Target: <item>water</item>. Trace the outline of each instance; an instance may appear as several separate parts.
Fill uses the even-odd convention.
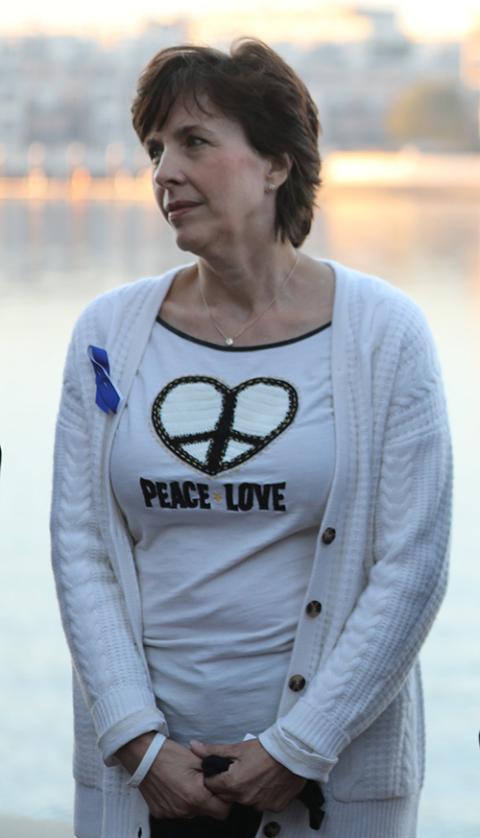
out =
[[[0,566],[0,813],[70,820],[72,807],[70,679],[68,655],[61,630],[49,564],[48,515],[53,433],[65,349],[72,324],[85,303],[99,292],[140,276],[159,273],[190,257],[177,253],[172,236],[154,206],[105,203],[67,204],[18,202],[0,202],[0,440],[5,453],[0,488],[1,561]],[[480,575],[476,521],[480,463],[478,436],[480,412],[480,248],[478,238],[480,215],[479,207],[449,195],[442,198],[325,192],[306,250],[383,276],[409,293],[423,306],[435,335],[443,367],[455,447],[456,473],[451,582],[447,598],[422,654],[427,712],[428,759],[426,784],[421,805],[419,838],[471,838],[480,834],[478,720],[480,669],[478,598]]]

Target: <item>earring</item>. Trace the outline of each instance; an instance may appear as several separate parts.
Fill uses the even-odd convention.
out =
[[[274,184],[268,183],[267,183],[266,187],[267,191],[271,192],[275,191],[276,187]]]

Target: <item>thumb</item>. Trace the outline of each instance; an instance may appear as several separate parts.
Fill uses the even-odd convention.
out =
[[[190,747],[192,751],[196,756],[201,757],[206,756],[213,752],[209,749],[216,746],[207,746],[206,744],[194,739],[190,740]]]
[[[211,755],[232,757],[233,755],[234,745],[217,744],[209,743],[203,743],[197,740],[193,739],[190,742],[190,746],[193,753],[197,756],[202,758]]]

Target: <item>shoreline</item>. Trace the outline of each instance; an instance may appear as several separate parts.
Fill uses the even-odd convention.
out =
[[[65,822],[8,816],[0,816],[0,835],[10,838],[74,838],[71,825]]]
[[[414,193],[425,192],[435,195],[460,192],[466,196],[477,198],[480,191],[480,152],[423,152],[412,145],[396,151],[388,151],[383,149],[327,150],[323,153],[322,177],[323,187],[333,192],[347,189],[352,191],[373,190]],[[84,201],[125,201],[151,204],[152,198],[149,168],[134,172],[120,170],[111,176],[95,176],[82,167],[78,167],[65,176],[49,176],[38,166],[20,176],[10,176],[0,173],[0,199]]]

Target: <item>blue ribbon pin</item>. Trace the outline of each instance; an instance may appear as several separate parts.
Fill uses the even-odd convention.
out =
[[[110,412],[116,413],[120,402],[121,396],[110,378],[110,367],[107,353],[105,349],[90,345],[88,348],[88,355],[92,363],[95,372],[96,386],[96,403],[99,408],[107,414]]]

